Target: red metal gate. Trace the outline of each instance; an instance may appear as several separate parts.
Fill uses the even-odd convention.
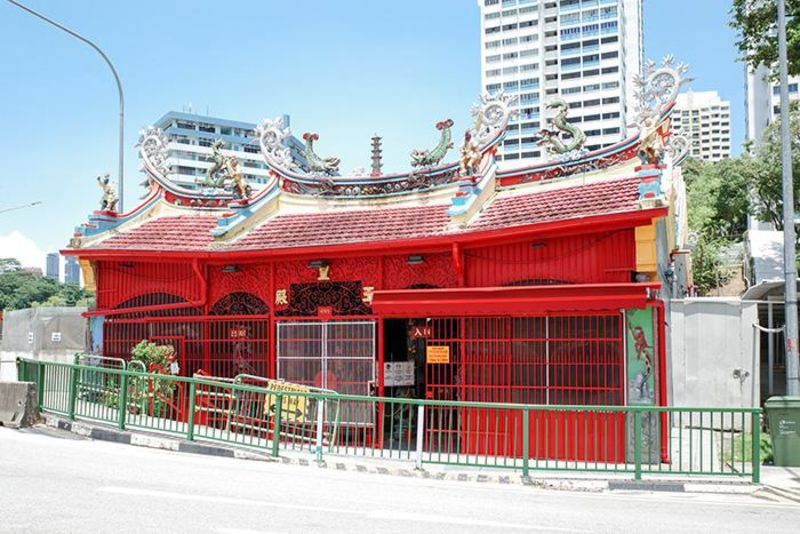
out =
[[[342,394],[363,395],[373,395],[376,375],[376,322],[372,320],[334,321],[320,321],[298,320],[298,321],[276,321],[276,353],[278,378],[292,382],[335,391]],[[341,425],[360,426],[375,426],[375,412],[373,403],[342,402],[340,418]]]
[[[168,343],[176,347],[181,365],[181,374],[189,376],[201,369],[213,376],[230,377],[243,373],[268,377],[269,333],[269,316],[244,315],[240,316],[217,316],[127,318],[109,318],[104,321],[103,355],[130,359],[132,347],[143,340]]]
[[[547,405],[622,405],[624,401],[624,336],[620,313],[571,316],[432,318],[432,333],[425,348],[448,356],[426,359],[425,374],[427,399]],[[529,424],[531,456],[606,461],[615,461],[624,457],[624,419],[618,414],[596,414],[568,413],[549,410],[531,413]],[[444,409],[430,413],[427,422],[429,448],[446,448],[468,453],[520,455],[522,448],[521,420],[506,410],[482,408]]]

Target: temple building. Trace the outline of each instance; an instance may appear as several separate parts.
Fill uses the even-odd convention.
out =
[[[255,130],[270,180],[256,192],[248,186],[235,159],[223,156],[204,187],[190,190],[167,179],[165,133],[153,128],[142,132],[140,148],[149,190],[141,204],[126,214],[107,209],[94,212],[62,253],[79,259],[87,287],[97,290],[96,309],[88,312],[105,355],[129,358],[133,346],[143,339],[176,347],[182,373],[229,377],[245,373],[352,394],[546,405],[666,404],[666,310],[677,287],[691,284],[687,265],[681,264],[685,215],[680,168],[688,144],[671,136],[670,117],[684,68],[669,61],[657,69],[652,64],[641,82],[640,132],[619,143],[593,152],[579,147],[560,152],[554,139],[567,133],[554,130],[540,137],[541,147],[553,154],[549,163],[499,171],[494,157],[513,112],[513,99],[501,94],[483,97],[473,111],[474,122],[458,138],[461,154],[447,163],[453,121],[438,122],[441,141],[435,148],[411,152],[411,172],[340,177],[338,158],[317,156],[317,134],[304,133],[303,166],[298,165],[285,144],[292,134],[280,119],[263,121]],[[382,416],[364,411],[359,422],[381,432]],[[624,425],[594,425],[596,433],[620,432],[620,448],[624,442]],[[587,455],[613,459],[621,450],[591,450]],[[466,445],[477,430],[462,425]]]

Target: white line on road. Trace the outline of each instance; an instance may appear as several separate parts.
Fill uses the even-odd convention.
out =
[[[590,531],[584,530],[546,526],[529,525],[517,523],[511,523],[477,520],[466,518],[424,514],[399,512],[387,510],[377,510],[367,514],[367,518],[413,522],[423,522],[466,526],[496,528],[557,532],[585,533]]]
[[[104,486],[97,489],[97,492],[131,496],[154,497],[168,499],[238,505],[262,506],[285,509],[324,512],[337,514],[364,515],[366,512],[349,509],[327,508],[316,506],[309,506],[251,499],[201,495],[153,490],[141,488],[131,488],[115,486]]]
[[[101,493],[140,497],[155,497],[161,499],[169,499],[223,504],[261,506],[274,508],[338,514],[361,515],[368,519],[445,524],[454,525],[526,530],[533,531],[546,531],[580,533],[590,532],[585,530],[544,526],[478,520],[460,517],[400,512],[389,510],[359,510],[335,508],[329,508],[296,504],[280,503],[270,501],[172,492],[140,488],[134,488],[115,486],[104,486],[95,490]],[[248,531],[238,531],[234,529],[226,531],[232,534],[239,532],[243,533]]]

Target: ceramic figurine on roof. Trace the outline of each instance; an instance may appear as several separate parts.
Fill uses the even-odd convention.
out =
[[[567,102],[560,98],[554,98],[545,105],[546,109],[557,110],[556,116],[551,119],[554,128],[544,128],[540,129],[536,137],[538,138],[538,144],[545,146],[550,154],[567,154],[578,150],[582,148],[586,140],[586,135],[578,128],[567,121],[568,107]],[[565,143],[561,138],[561,133],[565,133],[571,136],[571,140]]]
[[[453,147],[451,132],[451,128],[453,124],[453,120],[447,119],[437,123],[436,128],[441,131],[440,141],[433,150],[416,149],[411,152],[411,165],[415,167],[423,167],[436,165],[442,161],[449,149]]]
[[[206,176],[203,185],[217,188],[222,187],[226,177],[223,170],[226,164],[226,156],[222,154],[221,149],[225,147],[224,141],[220,139],[217,139],[211,144],[213,164],[206,172]]]
[[[665,145],[659,131],[659,126],[654,118],[647,116],[640,125],[640,145],[637,153],[642,165],[657,165],[661,164]]]
[[[115,212],[118,201],[118,197],[110,180],[110,174],[107,173],[103,176],[98,176],[97,179],[98,184],[103,191],[103,195],[101,201],[101,211]]]
[[[482,154],[479,146],[471,130],[465,130],[464,139],[460,148],[460,172],[461,176],[468,176],[476,174],[482,158]]]
[[[312,172],[321,173],[325,174],[329,176],[335,175],[338,171],[340,160],[338,157],[332,157],[322,158],[315,153],[313,145],[314,141],[319,140],[319,135],[312,132],[303,133],[303,140],[307,143],[303,151],[303,156],[305,157]]]

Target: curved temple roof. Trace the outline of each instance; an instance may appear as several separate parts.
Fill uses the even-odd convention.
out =
[[[106,251],[176,251],[205,253],[283,250],[408,242],[419,243],[447,239],[476,239],[494,233],[592,221],[622,215],[643,220],[664,212],[658,180],[661,164],[637,165],[640,159],[653,159],[648,150],[667,153],[673,164],[679,163],[687,151],[670,145],[670,116],[680,81],[676,81],[668,100],[663,97],[648,111],[640,134],[600,151],[562,155],[558,160],[519,169],[498,170],[494,156],[512,113],[511,100],[501,94],[483,98],[473,110],[474,124],[466,131],[460,162],[438,164],[430,157],[414,170],[400,174],[343,177],[319,170],[306,171],[294,164],[284,142],[290,131],[278,120],[265,120],[257,129],[260,148],[272,178],[257,194],[236,198],[229,188],[207,188],[194,192],[173,183],[167,178],[166,154],[167,138],[156,128],[143,131],[139,145],[149,191],[141,205],[125,215],[107,211],[94,212],[88,222],[78,227],[67,254],[89,255]],[[328,158],[329,168],[339,159]]]

